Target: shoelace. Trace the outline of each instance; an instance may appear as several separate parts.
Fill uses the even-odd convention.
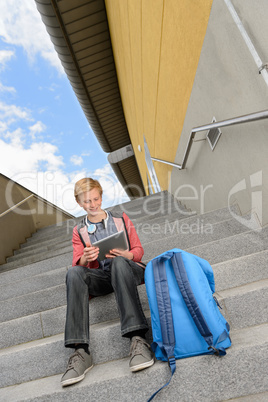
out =
[[[75,363],[81,359],[84,361],[84,359],[82,355],[80,353],[76,351],[75,353],[74,351],[74,354],[70,356],[67,368],[66,372],[67,371],[74,368]]]
[[[147,346],[148,348],[148,344],[144,341],[142,339],[136,338],[132,341],[132,342],[130,350],[130,355],[135,355],[142,354],[143,350],[143,345]]]

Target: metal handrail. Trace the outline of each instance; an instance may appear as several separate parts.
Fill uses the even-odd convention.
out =
[[[192,129],[189,137],[185,153],[183,158],[182,165],[170,162],[157,158],[151,157],[151,159],[157,162],[163,163],[181,169],[179,170],[185,169],[194,138],[196,133],[213,129],[218,128],[229,126],[261,120],[268,118],[268,110],[258,112],[222,121],[218,122],[211,123],[206,125],[197,127]]]
[[[14,205],[7,210],[0,214],[0,218],[1,218],[10,212],[15,209],[22,204],[29,200],[31,198],[36,196],[33,194],[31,194],[31,195],[27,197],[15,205]]]

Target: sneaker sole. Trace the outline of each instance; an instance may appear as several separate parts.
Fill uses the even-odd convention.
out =
[[[69,379],[61,382],[62,387],[63,387],[75,384],[81,381],[85,378],[86,373],[93,368],[93,363],[92,366],[91,366],[85,370],[85,371],[81,376]]]
[[[139,371],[149,367],[153,365],[155,361],[153,358],[152,360],[135,366],[131,367],[130,366],[130,371],[133,372]]]

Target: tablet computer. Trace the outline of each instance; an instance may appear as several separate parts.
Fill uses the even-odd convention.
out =
[[[99,249],[99,254],[98,259],[103,260],[106,258],[105,255],[108,254],[111,249],[114,249],[127,250],[128,246],[126,237],[124,231],[120,231],[100,240],[93,243],[92,242],[92,246],[100,248]]]

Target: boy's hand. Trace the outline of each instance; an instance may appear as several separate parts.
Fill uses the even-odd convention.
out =
[[[133,260],[134,257],[132,253],[126,250],[115,249],[111,249],[113,250],[110,250],[110,253],[105,255],[106,258],[115,258],[117,256],[122,256],[130,260]]]
[[[100,248],[91,246],[87,243],[85,248],[84,249],[83,255],[87,262],[91,262],[96,260],[98,257],[99,253],[99,249]]]

